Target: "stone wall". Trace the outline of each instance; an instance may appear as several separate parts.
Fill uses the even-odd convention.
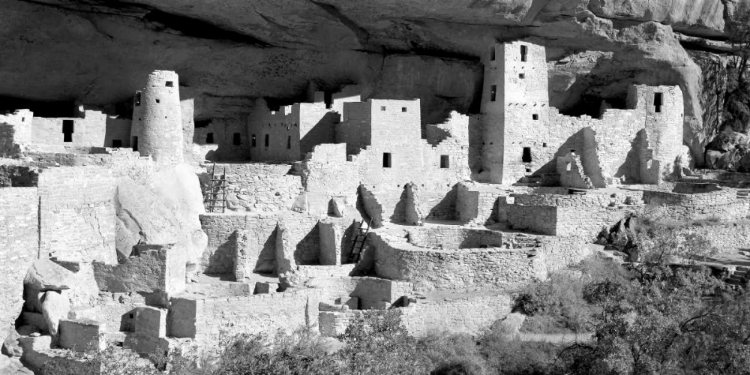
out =
[[[126,259],[123,263],[115,265],[108,265],[96,262],[93,263],[95,279],[100,290],[112,292],[138,292],[151,293],[159,291],[169,293],[179,293],[185,289],[187,255],[185,249],[175,244],[166,245],[136,245],[132,255]]]
[[[316,290],[291,290],[283,293],[260,294],[248,296],[212,298],[207,298],[200,296],[187,296],[171,299],[171,306],[168,317],[168,335],[177,338],[195,338],[199,344],[217,344],[223,336],[247,333],[272,333],[278,330],[291,331],[304,326],[317,326],[318,308],[319,299]]]
[[[204,195],[208,190],[210,185],[211,173],[215,169],[215,178],[221,178],[225,176],[227,207],[229,211],[250,212],[276,212],[290,209],[298,196],[303,190],[300,176],[288,174],[291,168],[289,164],[263,164],[259,163],[235,164],[218,163],[205,166],[206,172],[200,175],[201,185]]]
[[[38,215],[38,193],[36,187],[6,187],[0,189],[0,233],[0,286],[0,297],[3,307],[0,311],[0,337],[7,337],[9,330],[14,328],[15,321],[21,311],[23,304],[23,280],[30,265],[37,258],[39,246]]]
[[[28,110],[17,110],[10,114],[0,115],[0,156],[5,157],[15,156],[22,150],[23,146],[31,143],[31,124],[33,116],[32,112]]]
[[[484,332],[496,321],[510,314],[514,302],[508,294],[486,294],[473,295],[457,298],[444,299],[436,301],[429,301],[419,300],[415,303],[411,303],[406,307],[400,309],[402,322],[410,334],[416,336],[423,336],[430,333],[439,332],[462,333],[473,335],[478,335]]]
[[[457,188],[456,213],[458,221],[465,223],[475,222],[481,225],[490,224],[500,220],[497,216],[497,210],[498,198],[502,197],[506,197],[509,193],[507,189],[501,189],[497,185],[470,183],[458,183]]]
[[[477,229],[472,229],[455,226],[431,226],[411,229],[407,229],[408,239],[409,243],[419,247],[438,248],[449,250],[478,248],[483,247],[503,247],[504,243],[504,237],[502,232],[489,230]]]
[[[243,161],[250,160],[250,139],[248,135],[247,120],[247,116],[242,114],[236,114],[235,116],[222,118],[215,118],[208,120],[208,124],[195,128],[193,135],[192,142],[197,148],[203,151],[201,153],[205,160],[222,161]],[[209,133],[211,142],[209,144]]]
[[[43,170],[39,177],[40,227],[40,254],[44,257],[54,257],[66,261],[90,261],[95,260],[107,263],[116,263],[115,236],[115,210],[114,206],[115,182],[111,171],[98,167],[66,167]]]
[[[743,199],[738,199],[736,189],[727,189],[706,193],[687,194],[648,190],[644,192],[644,200],[647,205],[658,207],[660,214],[675,220],[697,220],[714,219],[724,221],[732,221],[749,217],[750,201]]]
[[[305,288],[313,288],[319,292],[321,302],[330,303],[334,303],[336,298],[343,297],[356,297],[359,301],[357,308],[364,310],[371,309],[383,309],[388,307],[402,297],[411,294],[413,286],[409,283],[372,277],[325,277],[323,278],[315,278],[308,280],[305,284]]]
[[[276,268],[275,245],[277,221],[277,216],[265,214],[261,215],[253,214],[200,214],[201,227],[208,237],[208,245],[204,253],[200,267],[203,272],[211,274],[227,274],[236,272],[235,258],[238,251],[237,244],[237,236],[246,236],[247,240],[244,243],[244,249],[243,270],[253,272],[274,272]]]
[[[34,117],[31,128],[31,142],[49,145],[70,145],[96,147],[113,147],[113,141],[120,141],[121,147],[130,147],[130,133],[132,119],[122,119],[110,116],[100,111],[92,110],[85,110],[82,118],[73,117],[69,118],[50,118]],[[73,122],[73,131],[70,142],[64,142],[63,125],[65,121]]]
[[[376,248],[374,271],[377,276],[389,279],[407,281],[413,283],[416,290],[430,290],[435,288],[456,289],[471,287],[504,286],[512,285],[538,278],[542,279],[546,277],[544,270],[544,261],[539,257],[528,257],[528,250],[514,250],[498,248],[470,249],[451,251],[430,250],[414,246],[399,239],[372,232],[369,236],[372,245]]]

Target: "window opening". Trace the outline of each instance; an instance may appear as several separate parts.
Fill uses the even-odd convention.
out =
[[[135,97],[135,106],[140,106],[141,104],[141,92],[139,91],[137,91]]]
[[[173,81],[166,81],[166,87],[173,87]]]
[[[440,160],[440,168],[446,169],[444,168],[449,168],[449,155],[441,155]]]
[[[568,162],[570,163],[567,163],[566,167],[566,171],[571,171],[572,167],[572,163]]]
[[[291,149],[291,136],[288,136],[287,141],[287,149]]]
[[[663,94],[661,93],[655,93],[654,96],[654,102],[655,112],[660,113],[663,103]]]
[[[496,98],[497,86],[492,84],[491,89],[490,101],[496,101]]]
[[[115,148],[121,148],[122,146],[122,141],[120,140],[114,139],[116,140],[112,140],[112,147]]]
[[[496,57],[496,50],[494,45],[491,49],[490,58],[491,61],[495,61]]]
[[[383,168],[391,168],[391,161],[392,163],[391,157],[391,153],[383,153]]]
[[[207,133],[206,138],[206,144],[213,144],[214,142],[214,134],[212,133]]]
[[[521,60],[522,62],[526,62],[527,60],[527,46],[520,46]]]
[[[156,104],[157,103],[160,103],[160,99],[156,98],[158,99],[155,99]]]
[[[132,137],[132,143],[131,141],[133,151],[138,151],[138,137]]]
[[[407,107],[402,107],[402,112],[407,112]]]
[[[539,116],[538,118],[538,114],[533,114],[532,117],[533,120],[538,120]]]
[[[386,111],[386,107],[385,106],[381,106],[381,111]]]
[[[527,163],[533,162],[532,161],[531,148],[529,147],[524,147],[523,150],[522,158],[522,162]]]
[[[74,132],[74,121],[72,120],[63,120],[62,127],[62,132],[64,135],[64,142],[72,142],[72,135]]]
[[[326,91],[325,93],[324,91],[324,100],[326,107],[326,109],[331,109],[333,104],[333,96],[331,92]]]
[[[519,79],[525,79],[525,75],[524,73],[520,73],[519,75]]]
[[[256,147],[257,145],[256,139],[256,135],[254,133],[251,137],[251,145],[252,147]]]
[[[265,136],[265,147],[269,147],[270,141],[270,136],[271,135],[267,134]]]
[[[233,133],[233,145],[241,145],[241,137],[240,133]]]

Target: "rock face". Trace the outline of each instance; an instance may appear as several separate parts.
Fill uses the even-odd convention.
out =
[[[70,310],[70,302],[67,296],[62,293],[55,291],[49,291],[44,294],[41,301],[42,307],[42,312],[50,334],[54,337],[58,334],[59,323],[61,319],[66,319]]]
[[[24,281],[25,286],[30,287],[38,291],[47,291],[51,290],[58,291],[69,289],[71,288],[73,273],[67,269],[59,265],[48,259],[39,259],[32,264],[28,271]]]
[[[117,198],[117,248],[120,258],[125,258],[130,255],[133,247],[140,242],[154,244],[178,243],[186,250],[188,261],[199,258],[207,244],[207,238],[198,221],[198,214],[203,213],[202,196],[198,179],[194,172],[187,165],[177,165],[154,173],[145,185],[130,179],[123,179],[118,183]]]
[[[700,69],[694,64],[681,44],[684,37],[721,40],[734,7],[749,0],[683,0],[661,1],[633,0],[578,0],[533,2],[525,0],[367,1],[327,0],[301,1],[260,1],[224,0],[217,2],[190,0],[71,1],[67,0],[0,0],[0,47],[3,51],[0,96],[45,101],[79,101],[89,105],[129,101],[141,78],[155,69],[175,70],[180,76],[186,100],[219,97],[268,97],[287,100],[302,95],[309,82],[328,90],[352,83],[363,85],[363,97],[421,98],[425,122],[441,120],[450,106],[463,113],[476,112],[482,78],[479,60],[492,42],[528,38],[547,46],[550,63],[551,95],[563,111],[574,111],[590,101],[598,109],[598,100],[621,101],[629,84],[680,85],[685,98],[685,142],[699,159],[703,147]]]

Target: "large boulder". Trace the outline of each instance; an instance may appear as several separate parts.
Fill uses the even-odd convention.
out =
[[[207,237],[201,228],[198,215],[204,212],[200,187],[196,174],[187,165],[178,165],[155,172],[146,184],[125,178],[118,182],[116,201],[117,213],[117,248],[121,261],[131,253],[133,246],[139,243],[153,244],[176,243],[181,245],[186,251],[189,263],[197,261],[207,246]]]
[[[41,292],[51,290],[59,291],[63,290],[70,289],[73,284],[74,273],[63,267],[48,259],[39,259],[34,262],[27,272],[24,281],[24,285]]]
[[[67,296],[63,292],[49,291],[44,294],[41,301],[42,311],[49,332],[54,338],[58,333],[59,321],[62,319],[67,319],[70,311],[70,302]]]

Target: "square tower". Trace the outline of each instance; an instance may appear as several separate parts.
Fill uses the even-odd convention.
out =
[[[548,138],[549,109],[548,78],[545,47],[525,42],[513,42],[493,45],[483,60],[485,68],[481,111],[484,119],[484,130],[482,154],[483,158],[483,170],[491,183],[512,183],[538,169],[534,161],[535,149],[543,146],[542,141]]]

